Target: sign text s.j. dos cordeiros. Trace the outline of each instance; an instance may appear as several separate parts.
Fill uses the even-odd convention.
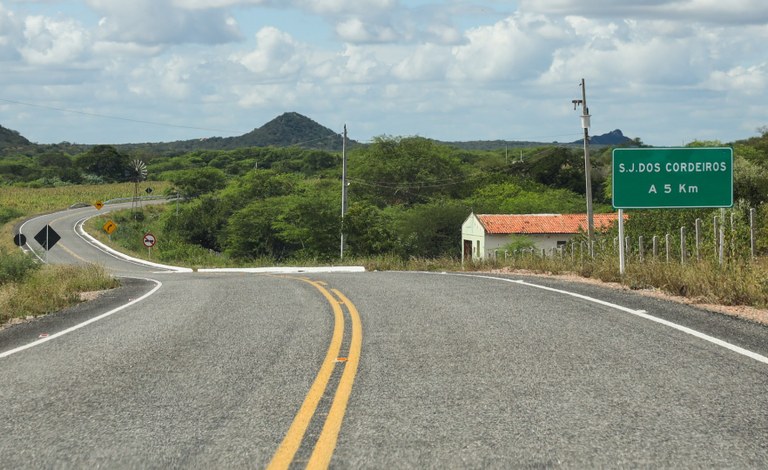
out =
[[[612,159],[613,206],[618,209],[685,208],[731,207],[733,203],[733,155],[731,148],[654,148],[614,149]]]

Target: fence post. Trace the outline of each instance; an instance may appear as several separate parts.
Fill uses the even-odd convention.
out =
[[[670,260],[670,235],[668,232],[665,236],[666,259],[667,262],[671,261]]]
[[[685,226],[680,227],[680,233],[681,241],[680,239],[681,255],[681,264],[685,264],[686,260],[686,233]]]
[[[736,235],[735,237],[734,216],[734,212],[731,208],[730,217],[730,253],[731,259],[735,259],[736,255],[735,248],[735,241]]]
[[[722,266],[724,262],[724,253],[725,237],[724,228],[721,223],[721,225],[719,228],[719,264]]]
[[[701,260],[700,254],[701,234],[701,227],[702,221],[699,217],[695,221],[695,233],[696,253],[696,257],[697,261]]]
[[[628,236],[627,235],[624,239],[625,247],[625,251],[628,257],[631,253],[631,248],[630,237]]]
[[[720,264],[722,264],[722,260],[721,260],[719,255],[720,251],[719,247],[719,243],[718,216],[713,216],[713,242],[715,254],[715,259],[720,259]]]
[[[644,238],[643,236],[639,236],[638,240],[639,250],[639,257],[641,262],[645,261],[644,260]]]
[[[658,255],[658,236],[656,235],[654,235],[652,239],[653,253],[653,258],[656,259]]]
[[[750,208],[749,216],[750,230],[750,251],[752,260],[756,259],[755,258],[755,224],[756,208]]]

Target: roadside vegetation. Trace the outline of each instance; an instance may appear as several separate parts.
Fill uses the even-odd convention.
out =
[[[76,266],[50,266],[41,264],[32,256],[25,255],[13,244],[14,226],[23,219],[39,214],[68,208],[73,205],[90,204],[96,201],[106,201],[131,197],[134,190],[134,183],[113,183],[93,185],[70,185],[40,188],[24,186],[0,186],[0,268],[0,325],[14,318],[32,317],[56,311],[81,302],[81,293],[104,290],[117,287],[119,283],[102,268],[96,265]],[[152,182],[159,192],[165,191],[169,185],[164,182]]]
[[[81,293],[109,289],[119,286],[118,281],[110,276],[102,267],[95,265],[77,266],[65,265],[43,266],[20,252],[8,252],[0,249],[0,325],[15,318],[24,318],[33,317],[60,310],[82,301]]]
[[[379,137],[372,144],[354,146],[348,156],[348,212],[341,221],[341,156],[339,152],[293,147],[252,147],[227,150],[195,150],[171,154],[126,153],[108,145],[85,148],[75,155],[64,154],[5,157],[6,165],[0,165],[0,223],[34,213],[67,207],[73,203],[131,196],[136,188],[127,169],[138,158],[146,163],[151,184],[141,180],[141,188],[152,186],[155,194],[176,195],[180,198],[162,206],[151,206],[93,219],[88,231],[130,253],[162,263],[193,267],[322,264],[362,264],[371,269],[463,270],[516,269],[542,273],[567,273],[608,281],[621,282],[632,288],[657,288],[671,293],[719,303],[767,307],[766,258],[768,251],[768,129],[761,129],[759,136],[730,144],[735,156],[734,194],[737,204],[726,212],[706,210],[628,211],[627,236],[634,240],[679,232],[698,218],[710,224],[715,216],[738,222],[729,229],[729,252],[723,265],[707,257],[695,262],[664,262],[659,258],[640,263],[630,258],[625,276],[619,276],[617,256],[608,250],[596,257],[570,256],[533,256],[518,240],[510,239],[510,252],[486,263],[461,262],[460,226],[470,213],[584,213],[584,174],[581,148],[557,145],[493,150],[469,150],[443,145],[421,137]],[[592,185],[596,212],[611,212],[610,147],[592,148]],[[752,208],[757,215],[756,259],[744,253],[743,222]],[[153,232],[158,242],[150,251],[141,242],[146,232]],[[119,227],[110,237],[100,229],[110,219]],[[0,246],[11,243],[12,230],[6,222]],[[347,241],[344,260],[339,260],[341,230]],[[107,182],[119,183],[119,194],[106,194]],[[721,142],[693,142],[692,146],[722,146]],[[609,246],[617,236],[614,232],[602,235]],[[643,146],[637,138],[632,146]],[[11,167],[19,171],[3,173]]]

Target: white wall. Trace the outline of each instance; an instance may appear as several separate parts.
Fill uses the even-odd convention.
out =
[[[572,234],[526,234],[521,235],[529,239],[534,243],[535,247],[538,251],[544,249],[549,253],[554,249],[558,247],[558,241],[563,241],[567,243],[576,236]],[[499,250],[498,256],[503,256],[503,252],[502,247],[511,241],[510,235],[506,234],[504,235],[490,235],[486,236],[484,253],[486,257],[492,258],[495,255],[494,250]]]
[[[464,250],[464,241],[468,240],[472,242],[472,252],[471,256],[473,260],[481,260],[486,249],[485,246],[485,232],[479,221],[474,214],[471,214],[465,221],[462,226],[462,260],[469,256]]]

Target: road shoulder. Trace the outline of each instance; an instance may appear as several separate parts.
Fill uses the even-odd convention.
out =
[[[92,299],[84,301],[74,306],[52,313],[17,323],[11,323],[0,326],[0,353],[19,347],[37,340],[43,337],[52,335],[95,317],[127,303],[147,293],[157,285],[153,282],[145,279],[129,278],[120,278],[121,285],[117,288],[100,292],[96,295],[91,295]]]

